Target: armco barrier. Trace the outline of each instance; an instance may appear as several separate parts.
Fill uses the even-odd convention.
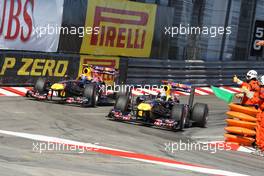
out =
[[[190,83],[197,86],[219,85],[232,85],[232,78],[235,74],[242,79],[245,77],[246,72],[250,69],[254,69],[258,71],[260,75],[264,73],[264,62],[246,61],[218,62],[188,61],[157,60],[153,59],[149,59],[121,58],[119,63],[120,75],[119,82],[136,85],[139,84],[159,84],[163,80],[172,79],[181,83]],[[15,85],[13,86],[21,85],[25,86],[34,84],[34,83],[38,77],[47,77],[52,81],[59,81],[66,75],[76,79],[79,71],[80,61],[80,55],[75,55],[56,53],[58,54],[50,53],[22,52],[14,51],[0,51],[0,85]],[[98,64],[102,64],[99,58],[109,60],[109,57],[98,57]],[[110,61],[114,59],[110,57]],[[87,56],[88,60],[91,57]]]
[[[233,85],[232,80],[233,75],[237,75],[243,80],[247,71],[251,69],[258,71],[260,75],[264,73],[264,62],[248,61],[235,61],[213,62],[206,62],[197,60],[191,61],[177,61],[165,60],[143,59],[123,58],[120,65],[127,66],[124,73],[126,76],[126,84],[158,84],[161,80],[172,79],[178,82],[184,83],[188,83],[199,86],[218,85]]]

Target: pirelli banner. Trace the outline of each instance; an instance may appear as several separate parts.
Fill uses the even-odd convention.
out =
[[[128,1],[120,0],[89,0],[86,18],[85,26],[88,27],[99,28],[99,32],[95,31],[90,35],[86,35],[84,36],[81,48],[81,53],[86,53],[100,55],[130,56],[139,57],[149,57],[151,52],[152,42],[153,38],[155,21],[156,11],[156,5],[132,2]]]

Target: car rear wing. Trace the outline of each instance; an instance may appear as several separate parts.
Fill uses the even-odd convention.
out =
[[[162,81],[162,83],[166,85],[170,85],[171,87],[171,91],[178,91],[187,93],[191,94],[189,95],[188,104],[191,109],[192,108],[195,94],[195,87],[189,84],[183,84],[170,81],[169,81],[165,80],[167,81]]]
[[[191,93],[192,89],[192,85],[187,84],[183,84],[169,81],[162,81],[162,83],[166,85],[170,85],[171,87],[171,91],[179,91],[187,93]]]
[[[91,68],[93,74],[94,73],[102,74],[113,75],[117,75],[120,73],[115,69],[110,67],[96,66],[87,64],[83,64],[83,68]]]

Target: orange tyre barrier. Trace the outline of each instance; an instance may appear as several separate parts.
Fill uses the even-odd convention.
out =
[[[256,117],[256,115],[261,111],[259,111],[254,107],[248,107],[242,106],[234,103],[230,103],[232,104],[229,104],[229,107],[231,111],[239,112],[252,116]]]
[[[227,125],[228,126],[224,129],[228,132],[224,135],[226,143],[227,142],[238,143],[239,145],[248,146],[252,146],[252,144],[257,141],[256,140],[255,136],[259,134],[256,131],[257,127],[258,128],[257,124],[257,120],[256,116],[261,112],[254,107],[248,107],[239,105],[239,104],[232,103],[230,104],[229,105],[230,111],[226,112],[228,119],[226,119]]]
[[[240,112],[230,111],[229,111],[225,114],[227,114],[229,118],[239,119],[243,121],[254,122],[255,122],[258,120],[254,117]]]
[[[235,127],[229,126],[231,127],[225,127],[225,130],[230,133],[239,135],[244,136],[254,136],[256,135],[256,131],[245,128],[239,127]]]
[[[254,130],[256,127],[256,123],[255,123],[244,121],[233,119],[226,119],[226,121],[228,125],[228,126],[232,126],[241,127]]]
[[[254,141],[255,143],[255,139],[253,138],[241,136],[234,135],[226,133],[225,135],[224,133],[225,141],[227,142],[238,143],[240,145],[247,146],[251,146]]]

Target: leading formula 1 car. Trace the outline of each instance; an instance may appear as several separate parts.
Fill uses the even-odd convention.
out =
[[[109,104],[113,98],[115,98],[113,94],[109,94],[106,83],[103,81],[102,77],[105,76],[112,77],[114,80],[119,73],[114,69],[106,67],[94,66],[85,64],[83,67],[82,73],[77,79],[73,80],[66,77],[66,79],[58,83],[53,84],[45,79],[41,78],[38,79],[33,89],[27,92],[25,96],[35,98],[39,100],[58,100],[59,102],[63,102],[73,104],[79,104],[83,106],[93,106],[105,104]]]
[[[191,127],[195,126],[205,128],[207,123],[209,110],[207,104],[200,103],[196,103],[193,105],[195,90],[195,88],[188,85],[180,84],[166,81],[162,91],[157,95],[144,95],[136,97],[125,95],[120,96],[116,101],[114,108],[108,114],[107,118],[118,121],[135,122],[148,126],[154,126],[163,128],[167,128],[173,130],[182,130],[186,127]],[[188,104],[181,104],[178,97],[173,94],[173,91],[179,91],[186,92],[190,93]]]

